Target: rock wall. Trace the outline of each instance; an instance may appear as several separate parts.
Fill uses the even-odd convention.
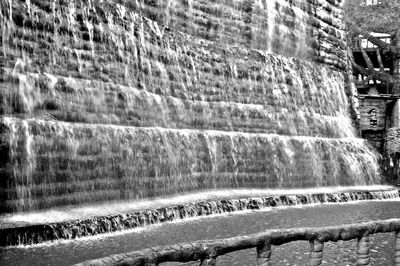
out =
[[[387,130],[385,145],[385,150],[387,154],[392,155],[397,154],[395,153],[400,153],[400,128],[391,128]]]
[[[8,136],[10,147],[22,145],[12,151],[7,174],[14,177],[14,188],[7,189],[8,199],[2,204],[13,209],[25,208],[38,209],[67,204],[78,204],[88,200],[97,201],[119,199],[132,199],[171,195],[176,193],[214,188],[283,187],[304,187],[367,184],[374,183],[375,173],[373,155],[360,139],[327,139],[311,137],[289,137],[280,135],[239,133],[235,132],[184,130],[172,130],[156,128],[142,128],[81,124],[74,124],[33,119],[22,120],[14,119],[4,119],[3,123],[7,126],[8,132],[2,132],[4,136]]]
[[[207,189],[254,187],[284,187],[364,185],[380,182],[376,157],[354,134],[345,91],[345,46],[339,1],[209,1],[119,1],[9,0],[1,2],[0,20],[2,32],[0,62],[0,151],[0,213],[29,210],[103,200],[134,199]]]
[[[292,59],[284,60],[279,57],[268,56],[259,52],[251,50],[244,52],[234,47],[229,53],[218,47],[213,56],[193,60],[195,72],[187,72],[185,65],[168,65],[153,61],[148,67],[154,74],[144,77],[145,88],[141,88],[140,78],[133,80],[136,84],[132,86],[111,82],[105,82],[94,77],[97,72],[92,72],[87,79],[64,76],[71,72],[56,74],[27,72],[17,74],[11,69],[4,70],[3,88],[0,92],[3,102],[0,108],[5,115],[17,114],[28,117],[52,118],[61,121],[97,124],[109,124],[130,126],[199,129],[209,129],[258,133],[277,133],[287,135],[302,135],[326,137],[351,137],[353,129],[347,114],[346,96],[343,92],[343,74],[325,69],[317,69],[310,63]],[[192,51],[200,53],[203,48],[187,47]],[[200,70],[206,65],[214,65],[214,69]],[[161,70],[164,75],[158,77],[154,72]],[[137,69],[132,74],[142,75]],[[220,59],[212,58],[224,54]],[[118,78],[110,74],[109,78]],[[171,76],[172,81],[166,77]]]
[[[58,0],[45,2],[37,0],[23,2],[10,0],[2,3],[3,37],[3,56],[6,56],[5,64],[13,68],[17,59],[23,58],[23,51],[28,58],[36,55],[32,62],[37,70],[57,66],[57,68],[69,67],[68,71],[87,68],[96,71],[104,77],[109,76],[110,66],[102,71],[102,65],[112,60],[115,66],[123,62],[130,64],[136,58],[129,52],[136,49],[136,34],[140,34],[140,45],[146,45],[148,38],[162,41],[172,34],[172,38],[184,38],[189,35],[196,39],[212,41],[222,48],[226,45],[260,50],[282,55],[321,62],[342,69],[346,68],[346,48],[341,6],[343,0],[289,0],[256,1],[246,0],[222,0],[207,2],[192,0],[179,0],[157,1],[141,0],[137,1],[115,0],[102,1],[97,3],[90,0],[69,2]],[[15,57],[7,56],[7,44],[14,44],[10,47]],[[177,42],[181,49],[191,51],[181,44]],[[60,55],[68,56],[73,60],[66,60]],[[100,56],[99,52],[104,52],[108,57]],[[167,51],[165,61],[172,52]],[[90,61],[99,65],[98,69]],[[174,28],[180,32],[170,31]],[[174,49],[173,43],[169,48]],[[190,41],[192,45],[198,44]]]
[[[399,185],[400,181],[400,128],[396,127],[388,129],[384,140],[385,140],[384,154],[385,158],[385,168],[386,166],[385,176],[388,181],[393,184]]]
[[[388,99],[380,99],[366,98],[360,100],[360,107],[359,109],[361,114],[360,125],[361,130],[365,130],[380,131],[385,130],[387,125],[387,105],[392,100]],[[375,115],[370,111],[375,110]]]
[[[384,146],[386,129],[391,127],[390,114],[390,110],[393,105],[391,99],[377,99],[372,97],[370,98],[368,97],[360,99],[360,108],[359,108],[361,116],[360,123],[360,127],[361,133],[363,138],[367,139],[375,149],[381,153],[385,152],[384,151]]]
[[[248,48],[263,50],[273,53],[321,62],[343,69],[346,65],[346,49],[344,27],[342,19],[342,0],[329,1],[325,0],[285,0],[281,1],[273,0],[237,0],[199,1],[187,0],[153,1],[144,0],[134,1],[118,0],[119,3],[161,24],[177,29],[190,35],[230,45],[235,45]]]

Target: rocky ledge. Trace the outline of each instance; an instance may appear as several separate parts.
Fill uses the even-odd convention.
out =
[[[175,221],[189,218],[221,214],[247,210],[259,210],[267,208],[289,206],[330,203],[341,203],[358,201],[396,199],[400,198],[399,190],[395,189],[394,190],[378,191],[364,191],[329,193],[318,193],[299,195],[288,195],[233,199],[227,199],[211,201],[201,201],[157,209],[137,211],[129,213],[95,217],[82,220],[67,221],[44,224],[30,225],[18,227],[10,227],[0,229],[0,246],[6,246],[34,244],[62,239],[70,239],[101,234],[147,226],[158,223]]]

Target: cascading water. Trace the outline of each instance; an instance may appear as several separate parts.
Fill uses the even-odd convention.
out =
[[[303,189],[295,195],[265,196],[246,198],[239,197],[244,192],[235,190],[225,191],[209,192],[209,194],[225,194],[225,196],[235,196],[240,198],[232,198],[216,200],[204,200],[204,194],[190,194],[190,204],[184,201],[185,196],[172,198],[166,208],[165,200],[154,200],[150,202],[140,202],[128,207],[126,203],[107,203],[78,208],[73,214],[69,214],[60,218],[53,218],[60,215],[56,210],[39,213],[24,213],[11,216],[2,219],[4,229],[0,231],[0,247],[4,246],[24,244],[33,244],[60,239],[71,239],[145,226],[165,222],[178,221],[183,219],[222,214],[240,211],[259,210],[270,210],[274,208],[284,208],[292,206],[303,206],[319,204],[339,204],[359,202],[370,200],[387,200],[398,201],[400,196],[398,190],[372,191],[350,191],[335,192],[328,189],[319,189],[318,193]],[[102,215],[98,215],[99,209],[105,211]],[[36,219],[36,224],[31,224],[32,219]],[[196,201],[197,197],[201,197],[202,201]],[[262,194],[266,192],[261,190],[257,193]],[[379,187],[373,186],[372,190]]]
[[[153,2],[145,1],[38,1],[10,1],[1,1],[2,53],[0,99],[1,104],[0,147],[3,154],[0,161],[1,189],[0,212],[15,212],[40,209],[63,205],[122,199],[138,199],[213,189],[244,188],[282,188],[328,186],[366,185],[379,183],[377,157],[355,133],[350,116],[345,80],[345,46],[340,18],[340,1],[270,1],[224,0],[214,1],[209,8],[201,1],[174,0]]]

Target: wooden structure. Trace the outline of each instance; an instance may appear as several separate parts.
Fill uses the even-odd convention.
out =
[[[391,53],[385,53],[381,51],[378,47],[370,42],[366,39],[361,37],[354,40],[352,46],[352,50],[355,63],[362,67],[366,69],[375,69],[382,72],[382,73],[393,74],[395,70],[395,56]],[[376,87],[379,94],[386,94],[393,93],[393,85],[379,80],[373,79],[365,73],[354,67],[353,71],[356,79],[356,86],[359,93],[364,95],[368,94],[372,86]],[[392,41],[391,37],[384,34],[380,34],[377,38],[386,43],[391,43]]]
[[[125,254],[121,254],[81,263],[76,265],[85,266],[128,265],[158,265],[164,262],[184,262],[199,261],[200,266],[215,265],[217,257],[236,251],[255,248],[257,251],[257,264],[265,266],[271,265],[270,261],[272,245],[280,245],[295,241],[309,241],[310,245],[310,266],[317,266],[322,264],[322,260],[324,247],[324,243],[330,241],[346,241],[358,239],[357,258],[357,265],[369,265],[370,261],[369,238],[370,234],[383,233],[394,233],[395,241],[395,246],[393,255],[396,266],[400,266],[400,219],[389,220],[370,222],[355,224],[321,228],[300,228],[284,230],[270,230],[263,233],[248,236],[204,242],[198,242],[174,245],[163,247],[157,247]]]
[[[378,72],[384,75],[391,75],[396,74],[398,61],[395,55],[391,52],[379,50],[379,47],[361,36],[359,38],[355,38],[352,45],[352,61],[354,59],[353,70],[360,106],[360,114],[361,118],[360,125],[361,136],[366,139],[380,152],[384,155],[384,149],[385,137],[387,130],[397,124],[394,112],[397,100],[400,98],[398,89],[391,83],[379,79]],[[373,34],[375,38],[379,39],[381,42],[394,45],[395,41],[393,37],[387,34]]]

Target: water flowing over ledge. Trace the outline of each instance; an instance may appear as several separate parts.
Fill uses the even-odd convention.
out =
[[[399,199],[399,191],[394,188],[369,186],[381,183],[378,156],[365,141],[358,138],[350,114],[345,35],[341,7],[343,0],[302,0],[234,1],[170,0],[166,1],[130,0],[72,0],[68,1],[9,0],[0,2],[1,47],[0,60],[0,232],[0,246],[32,244],[61,239],[72,239],[185,219],[249,210],[316,204]],[[266,188],[297,188],[301,190],[265,192]],[[325,186],[342,186],[338,189],[326,189]],[[362,188],[341,188],[345,186],[366,186]],[[302,189],[316,187],[316,191]]]
[[[157,128],[144,128],[59,122],[34,119],[20,119],[4,117],[1,121],[2,128],[0,134],[4,140],[9,167],[5,167],[5,179],[15,183],[15,188],[2,189],[9,198],[1,203],[5,210],[22,211],[46,208],[55,206],[118,199],[137,199],[178,194],[197,190],[239,188],[281,188],[366,185],[378,184],[380,180],[376,159],[376,154],[367,147],[364,140],[355,138],[344,138],[338,139],[301,136],[286,136],[271,134],[261,134],[204,130],[189,130]]]
[[[378,157],[363,140],[357,139],[350,115],[346,87],[346,48],[341,8],[342,0],[290,1],[214,1],[209,9],[200,1],[171,0],[167,6],[161,1],[90,1],[24,1],[1,1],[0,21],[2,28],[1,78],[0,97],[0,152],[0,213],[22,212],[61,206],[115,200],[135,200],[176,195],[209,189],[280,188],[363,185],[379,184]]]
[[[376,191],[367,191],[372,187],[365,187],[355,191],[350,191],[357,188],[349,188],[344,192],[337,192],[338,188],[321,188],[327,192],[300,194],[294,195],[289,189],[286,195],[276,195],[245,198],[229,198],[225,192],[211,192],[212,197],[228,197],[218,200],[206,200],[194,202],[188,202],[185,198],[181,204],[155,209],[128,211],[127,205],[113,210],[119,213],[74,220],[61,220],[57,222],[49,222],[51,218],[43,223],[31,221],[27,224],[27,220],[41,217],[42,221],[50,217],[43,217],[46,213],[19,214],[21,217],[5,216],[0,218],[1,227],[0,232],[0,246],[34,244],[61,239],[72,239],[117,231],[184,219],[248,210],[257,210],[274,207],[299,206],[312,204],[353,202],[369,200],[391,200],[400,198],[400,192],[396,189],[390,189],[383,187],[375,187]],[[249,193],[249,191],[236,191],[236,193]],[[135,209],[141,206],[135,204]],[[120,208],[126,208],[124,213]],[[171,204],[170,198],[167,204]]]
[[[4,98],[0,111],[5,115],[18,114],[18,117],[52,119],[60,121],[96,124],[110,124],[130,126],[219,130],[255,133],[273,133],[287,135],[326,137],[339,138],[357,136],[348,113],[348,107],[342,74],[324,68],[316,70],[311,63],[302,63],[295,59],[287,59],[270,54],[266,59],[265,70],[262,82],[253,82],[258,89],[237,92],[222,88],[194,95],[195,91],[182,91],[182,95],[165,91],[161,93],[99,80],[65,77],[48,73],[18,73],[11,69],[5,69],[3,79],[9,90],[0,90],[0,97]],[[318,81],[315,77],[321,77]]]

